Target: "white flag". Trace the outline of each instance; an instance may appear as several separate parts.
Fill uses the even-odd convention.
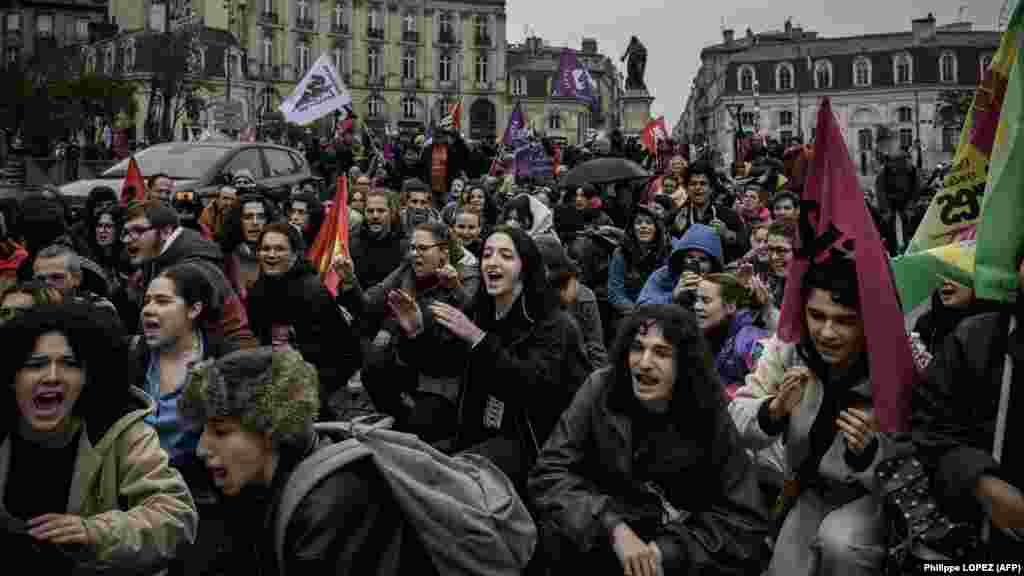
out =
[[[293,93],[281,103],[279,110],[287,121],[302,125],[308,124],[335,111],[351,105],[352,100],[350,94],[341,81],[327,54],[323,53],[299,83]]]

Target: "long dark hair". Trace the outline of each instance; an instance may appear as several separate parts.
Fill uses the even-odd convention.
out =
[[[90,440],[95,444],[118,419],[141,406],[130,391],[137,378],[138,366],[130,350],[122,328],[115,318],[106,311],[84,303],[38,305],[1,326],[0,331],[7,350],[0,361],[0,413],[7,414],[0,418],[0,438],[4,438],[16,426],[20,418],[13,390],[13,382],[42,335],[55,332],[64,335],[76,357],[82,361],[85,368],[86,382],[72,412],[84,420]]]
[[[281,220],[282,216],[274,203],[263,195],[250,193],[240,195],[236,204],[232,206],[225,216],[223,234],[222,249],[225,255],[231,254],[240,245],[244,242],[244,237],[241,224],[244,205],[248,203],[261,203],[264,207],[267,224]]]
[[[669,253],[669,247],[664,219],[659,217],[650,209],[642,205],[637,205],[630,217],[625,233],[625,237],[622,247],[623,256],[627,271],[633,266],[647,265],[652,268],[644,272],[648,275],[654,271],[653,265],[662,260],[667,260]],[[636,236],[635,221],[642,216],[650,218],[655,226],[655,234],[653,249],[646,252]]]
[[[614,410],[626,412],[636,404],[628,358],[632,344],[640,327],[653,323],[660,328],[663,336],[673,347],[675,380],[673,384],[673,394],[669,410],[676,423],[687,423],[688,427],[704,434],[715,429],[714,425],[723,412],[725,401],[724,390],[713,364],[710,348],[706,341],[693,313],[676,304],[641,305],[620,326],[610,355],[612,384],[609,406]]]
[[[504,234],[510,238],[522,262],[520,276],[523,286],[521,297],[527,316],[534,321],[543,321],[558,307],[559,303],[557,294],[547,281],[547,272],[542,256],[534,240],[522,229],[499,225],[489,236],[496,234]],[[495,322],[495,300],[482,288],[477,294],[472,308],[477,322],[486,326]],[[481,262],[481,269],[485,266]]]

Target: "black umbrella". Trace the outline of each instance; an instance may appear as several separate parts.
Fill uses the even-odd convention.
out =
[[[565,185],[571,188],[576,188],[588,183],[597,185],[618,182],[650,178],[652,175],[638,164],[625,158],[617,157],[599,158],[582,163],[569,172],[565,181]]]

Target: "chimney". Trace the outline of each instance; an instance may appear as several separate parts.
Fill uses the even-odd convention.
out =
[[[788,19],[785,22],[785,32],[787,36],[792,37],[793,33],[793,27],[791,19],[786,18]]]
[[[754,34],[753,33],[752,29],[749,27],[747,27],[746,31],[746,35],[747,39],[753,39]]]
[[[731,44],[734,40],[734,29],[723,29],[722,32],[723,42],[726,44]]]
[[[929,12],[928,17],[912,20],[912,35],[915,42],[919,42],[931,40],[935,37],[936,29],[936,21],[933,14]]]
[[[598,46],[596,38],[584,37],[581,43],[582,52],[590,54],[597,54],[597,46]]]

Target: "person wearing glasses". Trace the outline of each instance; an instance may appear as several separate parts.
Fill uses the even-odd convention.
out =
[[[257,252],[260,265],[260,275],[249,294],[247,306],[251,329],[262,346],[290,347],[301,353],[304,359],[318,369],[320,387],[320,418],[332,420],[329,402],[334,393],[343,387],[360,367],[361,355],[357,331],[353,329],[321,281],[317,272],[304,257],[305,245],[300,231],[285,222],[274,222],[265,226],[259,238]]]
[[[64,300],[77,300],[109,311],[115,315],[119,316],[119,311],[110,300],[97,292],[87,289],[83,284],[85,276],[84,259],[72,249],[63,244],[54,244],[45,248],[37,254],[33,266],[35,279],[64,294]],[[106,288],[106,278],[99,278],[92,284],[102,284],[101,288]],[[92,270],[93,278],[98,276],[97,272]]]
[[[130,262],[139,272],[134,279],[134,301],[141,302],[143,294],[150,281],[166,269],[176,264],[188,261],[198,263],[207,274],[216,291],[218,305],[222,311],[221,318],[210,327],[211,331],[239,348],[252,348],[258,345],[249,328],[247,315],[244,307],[222,270],[224,260],[223,255],[217,245],[203,238],[198,231],[181,227],[177,212],[171,207],[156,200],[131,206],[127,211],[122,236]]]
[[[377,409],[395,417],[399,428],[419,435],[429,443],[447,438],[455,434],[450,425],[454,422],[458,383],[457,378],[439,376],[434,365],[410,366],[398,354],[397,345],[401,335],[399,321],[388,304],[400,294],[419,303],[425,311],[431,303],[443,303],[457,309],[464,309],[468,300],[460,274],[449,261],[454,243],[447,226],[440,221],[418,224],[413,230],[406,260],[380,283],[364,291],[354,271],[351,259],[343,256],[334,263],[343,283],[339,291],[339,303],[360,316],[364,334],[375,335],[360,376]],[[452,343],[453,335],[438,324],[430,323],[431,329],[422,337],[439,345]]]

